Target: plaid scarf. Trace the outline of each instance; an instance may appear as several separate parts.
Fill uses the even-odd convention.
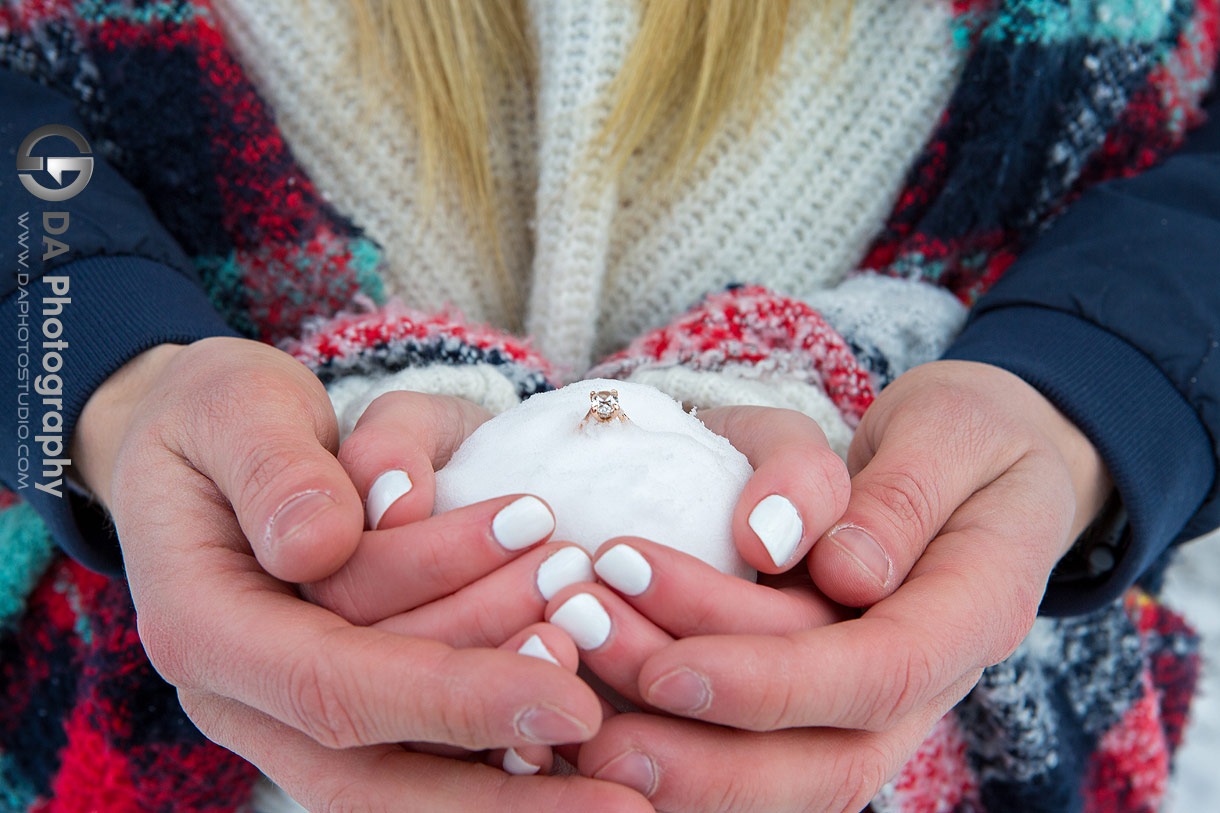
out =
[[[74,99],[95,147],[136,187],[195,264],[213,304],[236,329],[253,338],[279,343],[365,299],[381,304],[380,248],[331,207],[296,163],[263,100],[228,49],[207,1],[28,0],[0,5],[0,65],[26,74]],[[1102,180],[1139,173],[1172,151],[1195,122],[1216,64],[1219,0],[944,0],[955,7],[958,45],[970,51],[963,78],[861,268],[886,275],[932,281],[970,304],[999,278],[1034,235],[1086,188]],[[126,582],[93,574],[56,552],[43,523],[18,497],[5,493],[0,502],[0,811],[236,810],[247,802],[255,769],[199,735],[142,653]],[[1196,639],[1179,618],[1137,587],[1121,602],[1083,618],[1043,619],[1015,655],[987,671],[974,691],[936,727],[911,761],[872,803],[878,811],[1152,811],[1160,805],[1199,669]],[[427,317],[398,309],[389,321],[338,318],[292,349],[325,379],[373,368],[387,371],[427,363],[490,364],[505,368],[522,396],[550,387],[548,368],[521,343],[451,315]],[[835,403],[856,416],[870,403],[874,386],[889,382],[886,358],[869,347],[847,347],[816,316],[789,309],[797,347],[846,382]],[[699,304],[688,321],[706,345],[709,319],[730,339],[749,329],[748,315],[722,292]],[[650,353],[670,352],[681,343],[673,330],[642,340]],[[743,289],[759,312],[786,308],[758,289]]]

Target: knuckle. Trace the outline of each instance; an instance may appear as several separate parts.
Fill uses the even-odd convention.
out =
[[[174,630],[174,625],[166,623],[153,613],[143,612],[137,614],[136,624],[138,636],[144,648],[149,661],[162,678],[173,686],[187,686],[192,683],[187,656],[180,630]]]
[[[560,811],[585,811],[589,813],[620,813],[627,811],[640,811],[645,803],[641,801],[637,793],[623,786],[611,783],[603,783],[594,790],[567,782],[552,784],[547,790],[553,795],[554,803],[547,806],[536,790],[532,790],[524,800],[520,784],[506,776],[496,779],[499,783],[497,801],[502,801],[499,806],[488,806],[483,809],[535,813],[542,808]]]
[[[905,715],[925,701],[934,688],[935,670],[927,653],[922,648],[912,647],[904,660],[903,678],[900,691],[895,702],[893,717],[897,718]]]
[[[235,488],[239,515],[245,510],[260,506],[267,512],[276,510],[284,497],[297,493],[302,485],[315,479],[316,468],[313,459],[277,453],[280,446],[273,437],[268,436],[265,440],[239,452],[233,469],[237,476],[230,479],[238,484]]]
[[[192,445],[198,449],[205,443],[213,446],[220,440],[225,428],[231,426],[242,418],[243,395],[236,388],[234,382],[223,378],[210,378],[191,382],[179,391],[175,409],[168,410],[167,424],[185,424],[194,428],[201,441]],[[184,433],[183,442],[190,442],[193,433]]]
[[[432,671],[434,678],[426,691],[413,691],[407,701],[412,704],[410,719],[423,727],[425,736],[413,737],[474,750],[504,746],[503,736],[493,737],[491,716],[495,699],[469,688],[469,677],[475,670],[464,661],[476,651],[455,649],[442,656]]]
[[[304,368],[288,370],[278,364],[269,364],[264,360],[258,364],[247,364],[237,369],[214,371],[192,377],[178,389],[174,412],[186,420],[178,422],[193,428],[184,438],[199,449],[204,443],[223,448],[231,444],[233,426],[277,427],[294,420],[305,420],[326,435],[334,423],[333,412],[320,382]]]
[[[730,781],[718,781],[705,790],[698,809],[710,813],[732,813],[739,811],[767,809],[767,802],[753,781],[743,781],[742,776]]]
[[[369,743],[368,734],[358,715],[353,710],[352,694],[345,686],[333,660],[322,646],[316,652],[297,660],[288,671],[286,699],[298,727],[317,742],[329,748],[345,748]]]
[[[925,412],[942,423],[952,426],[975,423],[979,417],[991,412],[991,397],[987,394],[970,387],[964,387],[947,378],[937,385],[926,390],[922,395]]]
[[[483,646],[497,646],[504,642],[518,627],[508,627],[514,620],[503,608],[484,598],[474,599],[471,609],[471,622],[469,635],[477,636],[476,640]]]
[[[911,529],[922,539],[928,539],[938,529],[933,525],[936,514],[935,490],[923,482],[922,478],[900,470],[888,472],[872,484],[871,494],[899,529]]]
[[[847,465],[835,452],[829,452],[834,459],[826,465],[825,489],[828,493],[830,505],[834,506],[837,514],[841,515],[848,507],[852,491],[850,473]]]
[[[793,681],[781,679],[764,681],[764,690],[757,696],[756,705],[750,718],[753,723],[747,727],[756,731],[771,731],[797,724],[792,717],[793,711],[797,706]]]
[[[218,713],[213,705],[203,701],[200,696],[193,692],[179,690],[177,694],[179,704],[183,712],[195,727],[206,737],[211,741],[223,744],[223,734]]]
[[[463,586],[458,579],[453,576],[453,555],[455,551],[469,550],[471,541],[467,529],[450,521],[446,520],[428,524],[428,535],[421,534],[418,543],[413,546],[412,566],[415,573],[419,574],[421,585],[443,589],[449,588],[456,589]]]
[[[844,750],[829,776],[839,777],[839,782],[834,787],[826,803],[810,809],[837,811],[844,813],[855,813],[865,808],[887,781],[892,770],[890,756],[869,739],[863,739]]]
[[[673,634],[679,638],[718,633],[724,631],[725,621],[723,610],[718,598],[708,594],[682,597],[690,600],[690,604],[680,607],[667,622],[671,625]]]
[[[390,469],[404,466],[406,460],[395,455],[394,463],[387,463],[386,437],[376,438],[356,435],[354,432],[340,447],[337,457],[339,463],[352,480],[359,482],[363,477],[365,486],[363,495],[366,499],[376,477]],[[413,480],[419,475],[415,472],[409,472]]]
[[[413,414],[427,403],[430,397],[426,394],[407,390],[392,390],[379,395],[370,402],[357,424],[376,422],[381,415],[409,416]]]
[[[412,577],[410,583],[404,586],[401,601],[414,607],[441,596],[448,596],[468,586],[462,583],[462,575],[455,570],[453,563],[453,552],[469,548],[468,541],[464,548],[462,536],[453,529],[446,527],[446,523],[439,523],[440,527],[433,527],[431,531],[435,536],[419,539],[411,546],[407,560]]]
[[[260,370],[244,369],[228,375],[218,374],[196,377],[181,391],[185,400],[185,408],[203,421],[202,425],[209,426],[234,419],[246,413],[251,400],[250,394],[255,391],[261,396],[278,399],[284,388],[283,382]]]
[[[439,732],[439,737],[443,743],[467,747],[475,750],[494,746],[490,739],[481,729],[480,717],[474,708],[462,703],[445,703],[436,708],[436,722]]]
[[[995,637],[995,647],[988,662],[981,665],[990,666],[1010,656],[1027,637],[1035,622],[1042,591],[1029,589],[1028,587],[1016,587],[1017,597],[1011,604],[1012,610],[1007,613],[1001,613],[997,621]]]
[[[851,492],[850,476],[845,462],[823,442],[793,449],[788,452],[791,456],[784,463],[791,462],[791,470],[799,480],[804,490],[817,498],[816,504],[833,507],[838,516],[847,508]]]
[[[367,472],[372,475],[371,469],[378,465],[378,461],[374,455],[380,447],[375,438],[371,436],[369,428],[366,424],[364,427],[358,426],[340,446],[337,457],[344,470],[350,472]]]
[[[237,469],[240,473],[242,501],[249,505],[267,494],[270,489],[280,480],[279,476],[286,465],[277,455],[269,454],[267,449],[259,445],[243,450],[238,460]]]
[[[309,601],[333,612],[355,625],[370,625],[379,620],[368,606],[368,591],[361,589],[351,567],[346,567],[321,581],[298,585],[303,597]]]
[[[466,410],[461,404],[462,400],[451,396],[437,396],[428,401],[428,410],[430,417],[428,428],[431,434],[430,443],[437,468],[442,468],[466,438],[468,426],[463,416]]]
[[[1009,416],[1010,410],[998,407],[995,394],[968,387],[948,386],[936,392],[927,413],[938,417],[943,454],[979,461],[1004,459],[1010,461],[1017,455],[1020,444],[1013,441],[1017,435]]]
[[[370,479],[391,465],[386,461],[393,460],[395,465],[402,465],[411,460],[417,452],[418,445],[411,433],[402,431],[402,426],[387,427],[376,423],[365,423],[359,425],[340,446],[337,457],[345,471],[366,476]]]
[[[927,700],[930,694],[935,694],[935,671],[927,654],[920,648],[908,647],[902,656],[901,667],[889,670],[879,697],[871,694],[860,699],[864,709],[861,728],[871,732],[881,732],[892,728],[898,721]]]
[[[315,805],[309,806],[323,813],[388,813],[391,809],[386,799],[368,790],[368,781],[363,778],[346,778],[343,780],[332,784],[321,791]]]

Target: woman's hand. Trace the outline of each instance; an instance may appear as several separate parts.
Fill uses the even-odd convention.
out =
[[[138,357],[101,387],[87,404],[75,433],[74,455],[85,483],[111,511],[120,540],[143,643],[155,668],[177,688],[186,711],[209,737],[247,757],[309,807],[390,807],[408,796],[424,807],[487,809],[648,809],[634,793],[607,784],[532,777],[511,780],[495,769],[405,751],[393,743],[415,739],[476,749],[585,740],[598,729],[602,711],[593,692],[565,668],[509,651],[466,649],[351,624],[324,608],[302,601],[290,583],[327,579],[349,559],[360,543],[364,521],[360,494],[334,455],[338,432],[329,400],[317,379],[291,357],[257,342],[211,338],[183,348],[163,345]],[[418,448],[443,457],[482,419],[476,412],[440,408],[411,429]]]
[[[565,586],[593,578],[591,557],[571,543],[546,543],[556,524],[548,505],[532,495],[506,495],[434,516],[435,475],[469,431],[456,438],[447,434],[448,414],[467,413],[466,431],[490,416],[465,400],[394,391],[373,400],[339,450],[338,459],[365,501],[368,527],[354,553],[337,572],[320,581],[299,586],[305,596],[354,623],[441,642],[454,647],[509,647],[542,619],[548,599]],[[506,764],[501,749],[483,754],[491,763],[515,772],[548,769],[553,757],[548,746],[517,747]],[[559,629],[541,625],[571,657],[554,656],[574,673],[578,662],[575,647]],[[476,756],[462,749],[411,742],[411,748],[462,758]]]
[[[580,752],[581,773],[635,786],[662,810],[860,810],[901,767],[937,720],[970,690],[985,667],[1009,656],[1031,627],[1052,567],[1100,508],[1110,488],[1108,474],[1088,440],[1033,388],[999,368],[964,362],[940,362],[913,369],[887,389],[864,417],[850,452],[851,495],[842,517],[824,534],[826,507],[796,493],[791,500],[805,526],[797,550],[810,532],[820,536],[807,561],[817,588],[843,603],[872,604],[859,618],[813,627],[797,607],[760,603],[758,591],[719,583],[713,573],[692,590],[699,565],[636,543],[650,567],[650,587],[638,595],[589,585],[569,588],[547,610],[553,624],[572,594],[592,592],[607,611],[611,629],[582,655],[630,697],[688,720],[637,714],[614,716]],[[601,660],[613,646],[638,669],[630,675]],[[748,488],[737,514],[752,511],[760,491]],[[599,574],[614,546],[607,545],[596,560]],[[744,553],[766,542],[738,538]],[[761,491],[783,488],[788,478],[778,477]],[[820,451],[809,465],[826,465]],[[792,476],[808,468],[795,461]],[[752,460],[760,474],[767,462]],[[761,621],[762,630],[742,629]]]

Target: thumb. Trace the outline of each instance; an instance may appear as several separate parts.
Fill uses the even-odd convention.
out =
[[[851,492],[847,509],[837,523],[814,545],[809,558],[809,569],[816,585],[832,600],[851,606],[869,606],[894,592],[955,511],[976,491],[1000,476],[1012,461],[991,443],[972,439],[969,432],[923,413],[918,420],[890,419],[882,429],[875,452],[868,458],[868,435],[862,426],[853,440],[849,461],[868,461],[851,479]]]
[[[362,502],[352,482],[330,449],[337,447],[338,430],[334,412],[323,386],[305,367],[285,356],[281,363],[250,370],[230,381],[218,398],[228,402],[218,409],[204,412],[215,416],[210,430],[198,434],[207,441],[194,443],[190,460],[228,499],[258,562],[270,574],[287,582],[312,582],[334,573],[350,556],[358,544],[364,527]]]

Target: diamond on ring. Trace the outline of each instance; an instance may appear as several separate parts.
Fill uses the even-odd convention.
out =
[[[584,427],[591,419],[595,419],[600,423],[607,423],[617,420],[624,423],[629,422],[627,417],[620,407],[617,390],[599,390],[590,392],[591,405],[589,410],[581,421],[580,428]]]

